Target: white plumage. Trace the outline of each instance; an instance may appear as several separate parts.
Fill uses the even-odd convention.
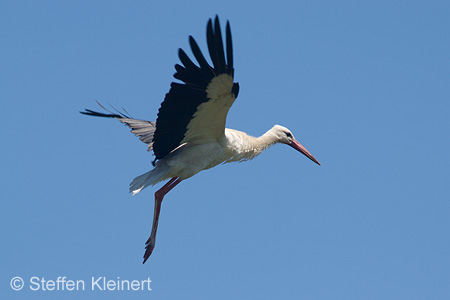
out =
[[[199,172],[213,167],[223,163],[240,162],[252,159],[274,144],[279,143],[290,144],[295,139],[290,131],[286,128],[280,125],[276,125],[260,137],[249,136],[244,132],[226,128],[223,135],[214,140],[210,140],[206,143],[197,143],[186,138],[183,144],[174,150],[162,160],[157,161],[154,169],[135,178],[130,186],[130,192],[134,195],[138,193],[146,187],[171,178],[176,177],[182,180],[188,179]],[[289,133],[292,137],[287,137]],[[201,120],[200,116],[196,119]],[[195,136],[199,138],[202,136]]]
[[[226,28],[226,55],[224,49],[218,16],[213,24],[210,18],[207,27],[207,39],[209,52],[213,67],[208,64],[194,39],[190,36],[190,45],[199,66],[191,61],[183,50],[179,49],[179,56],[183,66],[177,65],[174,77],[184,83],[173,83],[160,108],[156,122],[133,119],[122,113],[103,113],[87,110],[83,114],[94,116],[115,118],[130,127],[132,132],[148,145],[148,151],[153,150],[155,157],[153,169],[135,178],[130,185],[130,192],[135,195],[147,187],[168,179],[167,183],[155,193],[155,206],[152,230],[146,245],[144,264],[154,249],[161,205],[164,195],[182,181],[189,178],[202,171],[224,163],[245,161],[254,158],[269,147],[277,143],[287,144],[302,153],[316,163],[320,164],[294,137],[288,129],[277,124],[260,137],[250,136],[241,131],[225,128],[227,113],[238,95],[239,85],[233,82],[234,73],[233,62],[231,32],[228,21]]]

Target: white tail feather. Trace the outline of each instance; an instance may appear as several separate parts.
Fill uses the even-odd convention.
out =
[[[169,168],[165,164],[157,163],[157,167],[150,171],[138,176],[130,183],[130,187],[129,191],[133,194],[133,196],[140,192],[143,189],[149,186],[155,185],[157,183],[167,178],[164,177],[168,174]]]

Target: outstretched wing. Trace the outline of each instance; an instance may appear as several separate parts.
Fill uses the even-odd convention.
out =
[[[193,37],[189,37],[190,46],[199,66],[195,65],[183,50],[179,49],[179,57],[182,65],[175,65],[176,72],[173,77],[180,80],[184,83],[172,83],[171,87],[159,109],[153,141],[153,149],[157,160],[163,158],[180,145],[187,142],[200,144],[219,140],[224,135],[227,113],[238,95],[239,85],[233,82],[234,71],[233,64],[233,54],[231,33],[229,21],[226,26],[226,57],[223,43],[219,20],[217,15],[213,24],[211,18],[207,25],[207,44],[213,66],[209,65]]]
[[[134,119],[124,114],[119,112],[118,114],[110,113],[102,113],[88,109],[80,113],[87,115],[93,116],[110,118],[114,118],[131,128],[131,132],[136,136],[149,147],[147,151],[151,151],[153,148],[153,141],[154,135],[156,128],[156,122]],[[99,104],[102,108],[106,109],[105,108]]]

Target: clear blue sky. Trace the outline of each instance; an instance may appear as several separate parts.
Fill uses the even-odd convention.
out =
[[[450,5],[448,1],[306,1],[248,2],[231,0],[226,2],[198,1],[170,1],[170,5],[152,1],[0,1],[1,177],[1,299],[77,299],[84,297],[99,299],[344,299],[450,299],[450,136]],[[193,35],[205,51],[206,21],[217,13],[223,23],[230,19],[234,41],[236,78],[242,89],[230,112],[227,126],[259,136],[274,124],[286,125],[322,164],[321,168],[287,146],[276,145],[251,162],[221,166],[201,173],[177,186],[164,200],[155,252],[144,266],[141,259],[152,221],[154,188],[149,188],[133,198],[127,191],[132,178],[150,169],[152,157],[144,145],[117,121],[84,117],[77,112],[85,108],[98,109],[94,100],[126,108],[134,117],[153,120],[172,79],[179,46],[188,50],[188,35]],[[151,291],[30,291],[29,281],[33,276],[53,280],[60,276],[88,282],[94,277],[134,280],[151,279]],[[10,279],[20,275],[27,285],[20,292],[10,289]]]

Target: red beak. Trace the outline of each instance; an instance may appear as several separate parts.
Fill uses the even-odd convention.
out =
[[[287,144],[303,154],[311,160],[317,164],[320,165],[320,164],[308,150],[296,140],[295,139],[289,144]]]

